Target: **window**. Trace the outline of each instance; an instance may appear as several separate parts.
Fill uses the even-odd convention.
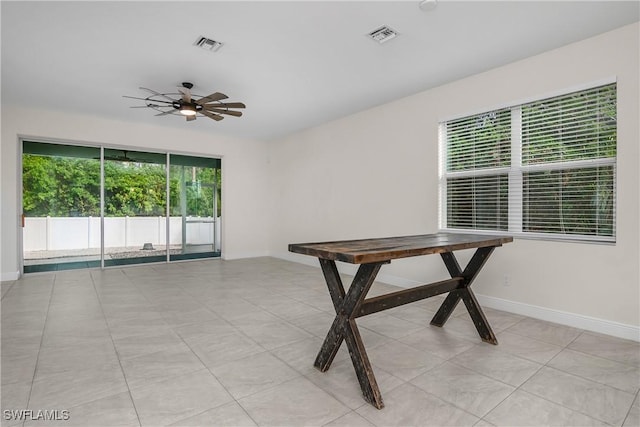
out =
[[[615,178],[617,133],[616,118],[616,83],[440,123],[441,161],[440,165],[441,207],[441,229],[507,233],[520,236],[574,239],[615,242]]]

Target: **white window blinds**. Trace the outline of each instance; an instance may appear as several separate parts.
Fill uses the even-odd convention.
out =
[[[616,123],[616,83],[560,96],[441,123],[441,228],[509,232],[513,234],[559,238],[615,241],[615,175],[617,130]]]
[[[511,115],[509,109],[504,109],[483,114],[451,121],[446,123],[447,147],[447,168],[448,172],[474,170],[510,166]]]
[[[448,122],[445,128],[447,144],[446,169],[448,173],[446,187],[447,213],[447,225],[452,228],[488,230],[507,230],[508,212],[508,187],[507,172],[511,162],[510,155],[511,136],[510,113],[509,109],[504,109]]]

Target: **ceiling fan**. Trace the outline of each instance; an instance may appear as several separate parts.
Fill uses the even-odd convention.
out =
[[[198,95],[194,95],[190,92],[194,85],[189,82],[183,82],[181,87],[178,87],[178,93],[160,93],[150,89],[142,87],[139,88],[151,94],[145,98],[126,96],[122,97],[146,101],[144,106],[133,106],[130,108],[152,108],[160,113],[155,116],[162,116],[170,114],[182,115],[186,117],[186,121],[194,121],[198,115],[205,116],[217,121],[223,120],[223,115],[228,115],[238,117],[242,116],[242,112],[230,109],[246,108],[245,104],[240,102],[231,102],[225,103],[220,101],[228,98],[225,94],[217,92],[207,96],[202,97]]]

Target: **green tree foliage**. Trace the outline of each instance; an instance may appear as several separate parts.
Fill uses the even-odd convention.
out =
[[[164,216],[166,211],[166,175],[164,165],[110,161],[105,161],[105,215],[110,216]]]
[[[451,172],[487,168],[508,167],[511,162],[510,156],[511,144],[511,111],[508,108],[447,122],[447,170]]]
[[[528,104],[522,107],[523,138],[522,151],[523,165],[563,162],[578,160],[586,160],[616,156],[617,134],[616,85],[609,85],[590,91],[583,91]]]
[[[184,180],[186,192],[186,214],[189,216],[199,216],[204,217],[213,216],[213,198],[217,197],[217,215],[220,216],[221,212],[221,194],[220,190],[221,174],[220,169],[199,167],[183,166],[171,166],[171,172],[172,188],[175,184],[176,195],[171,197],[171,207],[170,212],[172,216],[180,216],[182,211],[181,188],[182,187],[180,183]]]
[[[511,163],[511,111],[507,108],[478,115],[447,122],[447,171],[452,172],[509,167]],[[449,227],[456,228],[496,230],[508,230],[508,178],[504,172],[486,176],[449,178],[447,185],[447,223]]]
[[[23,158],[23,208],[25,215],[34,217],[51,216],[99,216],[100,212],[99,196],[100,180],[99,182],[100,166],[99,161],[88,159],[83,159],[41,156],[25,154]]]
[[[616,157],[617,136],[616,85],[608,85],[596,89],[578,92],[525,105],[522,109],[523,135],[523,165],[529,165],[601,159]],[[584,167],[525,173],[523,177],[525,205],[523,230],[527,231],[590,235],[613,235],[614,213],[614,166]],[[550,221],[548,217],[554,217],[557,221]]]
[[[23,210],[26,215],[32,217],[55,216],[61,217],[78,216],[100,216],[100,160],[68,157],[57,157],[23,154]],[[105,216],[164,216],[166,212],[166,177],[164,165],[106,160],[104,165],[105,183]],[[186,214],[190,216],[213,216],[213,198],[217,197],[218,217],[220,213],[220,188],[212,183],[220,183],[221,176],[220,169],[204,167],[171,166],[169,191],[171,203],[170,214],[177,216],[182,215],[181,190],[186,188]],[[185,185],[180,184],[184,177]]]

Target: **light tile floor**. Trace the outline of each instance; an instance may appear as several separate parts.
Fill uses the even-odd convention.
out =
[[[217,260],[99,270],[70,271],[28,276],[18,281],[2,283],[2,425],[145,426],[288,426],[539,425],[640,425],[640,344],[490,309],[485,311],[499,339],[498,347],[481,342],[462,304],[443,329],[428,325],[441,299],[433,298],[357,320],[386,405],[381,411],[365,403],[344,345],[326,374],[314,370],[312,363],[333,318],[333,309],[319,269],[270,258],[230,261]],[[28,410],[68,410],[68,421],[12,421],[5,410]],[[375,283],[372,294],[395,290],[392,286]]]

